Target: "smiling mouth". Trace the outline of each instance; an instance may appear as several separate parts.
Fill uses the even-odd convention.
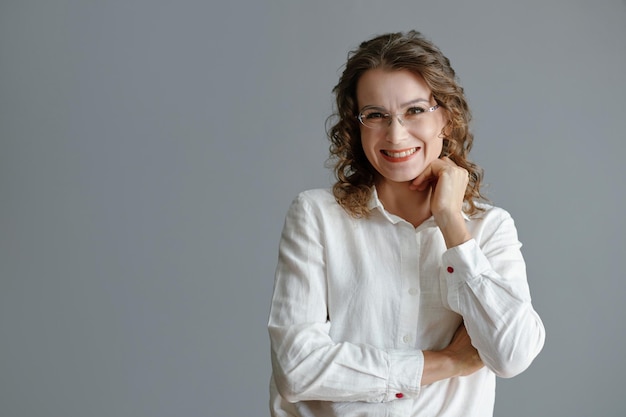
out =
[[[386,150],[382,150],[380,151],[383,155],[388,157],[389,158],[399,159],[408,157],[412,155],[417,152],[420,148],[416,147],[400,151],[394,152]]]

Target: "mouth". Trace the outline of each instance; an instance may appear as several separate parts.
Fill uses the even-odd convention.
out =
[[[421,148],[417,147],[407,149],[403,150],[395,151],[384,150],[380,150],[380,152],[385,159],[394,162],[400,162],[404,161],[408,159],[417,152]]]

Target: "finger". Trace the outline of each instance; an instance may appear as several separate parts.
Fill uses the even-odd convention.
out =
[[[423,191],[434,184],[436,182],[436,178],[435,177],[431,177],[422,181],[418,184],[414,185],[416,184],[410,183],[409,185],[409,189],[415,191]]]
[[[423,191],[427,187],[430,182],[438,177],[442,170],[448,165],[448,161],[440,159],[437,159],[430,164],[411,182],[410,187],[411,189]]]
[[[433,171],[430,165],[413,180],[411,182],[409,188],[413,190],[417,190],[422,191],[429,185],[430,180],[434,179]]]

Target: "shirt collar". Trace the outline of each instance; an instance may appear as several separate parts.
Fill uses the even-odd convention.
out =
[[[380,200],[377,193],[376,187],[372,185],[372,193],[369,200],[368,204],[368,208],[371,212],[376,209],[389,221],[394,224],[405,220],[400,217],[390,213],[385,209],[383,204]],[[436,225],[433,216],[431,216],[420,225],[421,226],[431,225],[434,226]],[[463,211],[462,213],[464,220],[469,221],[470,219],[468,215]]]

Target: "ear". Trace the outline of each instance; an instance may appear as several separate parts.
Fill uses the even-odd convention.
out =
[[[441,154],[439,157],[449,156],[451,152],[450,146],[451,142],[448,138],[449,134],[452,130],[451,126],[446,122],[439,135],[439,136],[442,140],[442,149]]]
[[[440,152],[439,158],[446,157],[450,155],[450,140],[445,137],[442,138],[443,141],[441,153]]]
[[[450,114],[448,110],[441,104],[438,105],[440,106],[438,110],[439,111],[441,111],[440,115],[441,119],[440,120],[442,124],[442,129],[439,136],[443,138],[449,137],[452,130],[452,127],[450,121]]]

